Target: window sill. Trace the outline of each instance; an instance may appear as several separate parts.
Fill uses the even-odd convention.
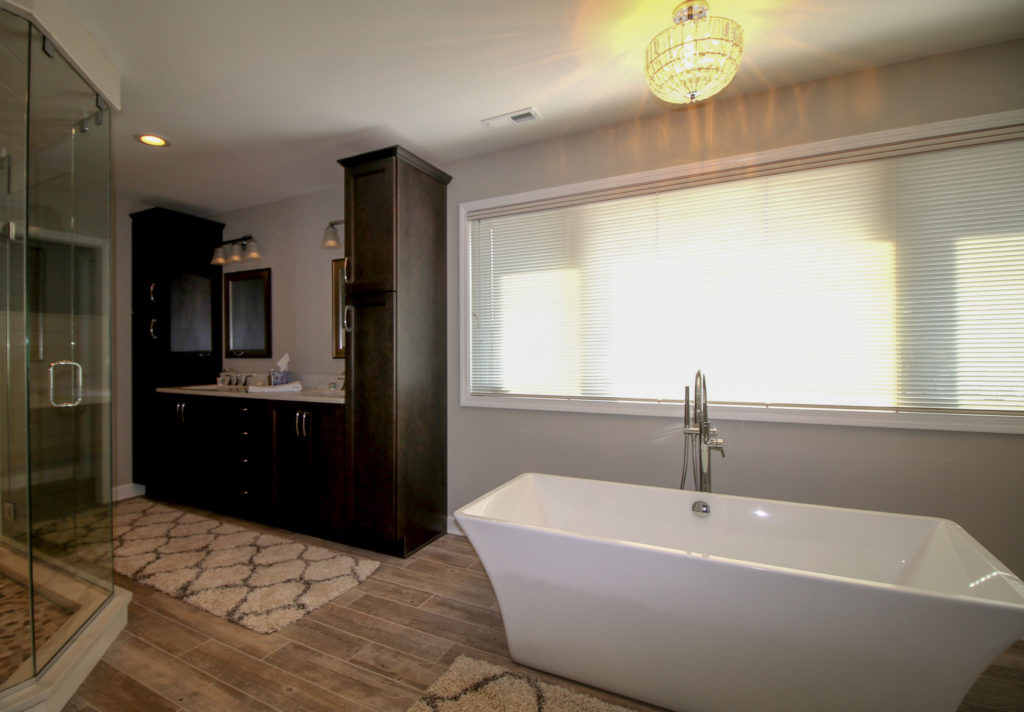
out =
[[[908,429],[1010,434],[1024,434],[1024,415],[953,414],[949,413],[901,412],[870,410],[722,405],[710,404],[709,411],[711,421],[724,420]],[[464,394],[459,402],[461,406],[574,413],[652,416],[682,419],[682,405],[676,402],[630,401],[606,401],[572,398],[510,397],[473,396]]]

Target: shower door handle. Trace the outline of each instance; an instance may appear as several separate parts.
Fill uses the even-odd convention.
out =
[[[51,362],[49,366],[49,399],[52,406],[59,408],[66,408],[78,406],[83,399],[83,384],[82,367],[78,362],[66,360]],[[71,367],[74,371],[74,378],[71,395],[71,400],[58,402],[55,399],[55,368],[64,366]]]

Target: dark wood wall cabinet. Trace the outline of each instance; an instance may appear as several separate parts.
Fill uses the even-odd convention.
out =
[[[133,481],[149,486],[160,463],[155,453],[165,451],[161,431],[155,424],[162,417],[156,402],[156,388],[215,382],[222,364],[221,313],[222,269],[210,264],[212,252],[222,242],[223,224],[163,208],[153,208],[132,214],[132,363]]]
[[[345,253],[348,261],[345,286],[347,463],[351,488],[351,507],[347,529],[350,543],[404,557],[443,534],[447,525],[446,356],[446,187],[451,177],[400,147],[396,146],[338,161],[345,169]]]

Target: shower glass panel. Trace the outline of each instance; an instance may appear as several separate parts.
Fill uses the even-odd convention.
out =
[[[0,115],[0,210],[2,271],[3,391],[0,395],[0,498],[4,503],[0,528],[0,586],[9,586],[0,593],[0,691],[36,675],[93,615],[112,593],[111,537],[110,282],[109,114],[95,93],[33,25],[0,10],[0,81],[4,110]]]
[[[27,252],[24,231],[26,223],[25,180],[27,145],[27,121],[29,26],[26,21],[3,11],[0,15],[0,191],[0,279],[0,408],[0,610],[0,689],[26,680],[34,674],[32,664],[33,643],[28,514],[28,417],[26,273]]]

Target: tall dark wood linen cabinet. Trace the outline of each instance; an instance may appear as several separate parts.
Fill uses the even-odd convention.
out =
[[[132,213],[132,377],[133,481],[147,485],[147,493],[157,496],[190,495],[182,472],[170,471],[163,414],[156,388],[214,383],[221,367],[221,267],[209,264],[213,250],[221,244],[224,224],[158,207]],[[191,453],[195,469],[203,467],[208,453]]]
[[[398,146],[339,160],[345,171],[345,314],[347,461],[351,487],[350,538],[353,543],[392,555],[407,556],[445,532],[447,524],[446,355],[446,187],[452,177]]]

